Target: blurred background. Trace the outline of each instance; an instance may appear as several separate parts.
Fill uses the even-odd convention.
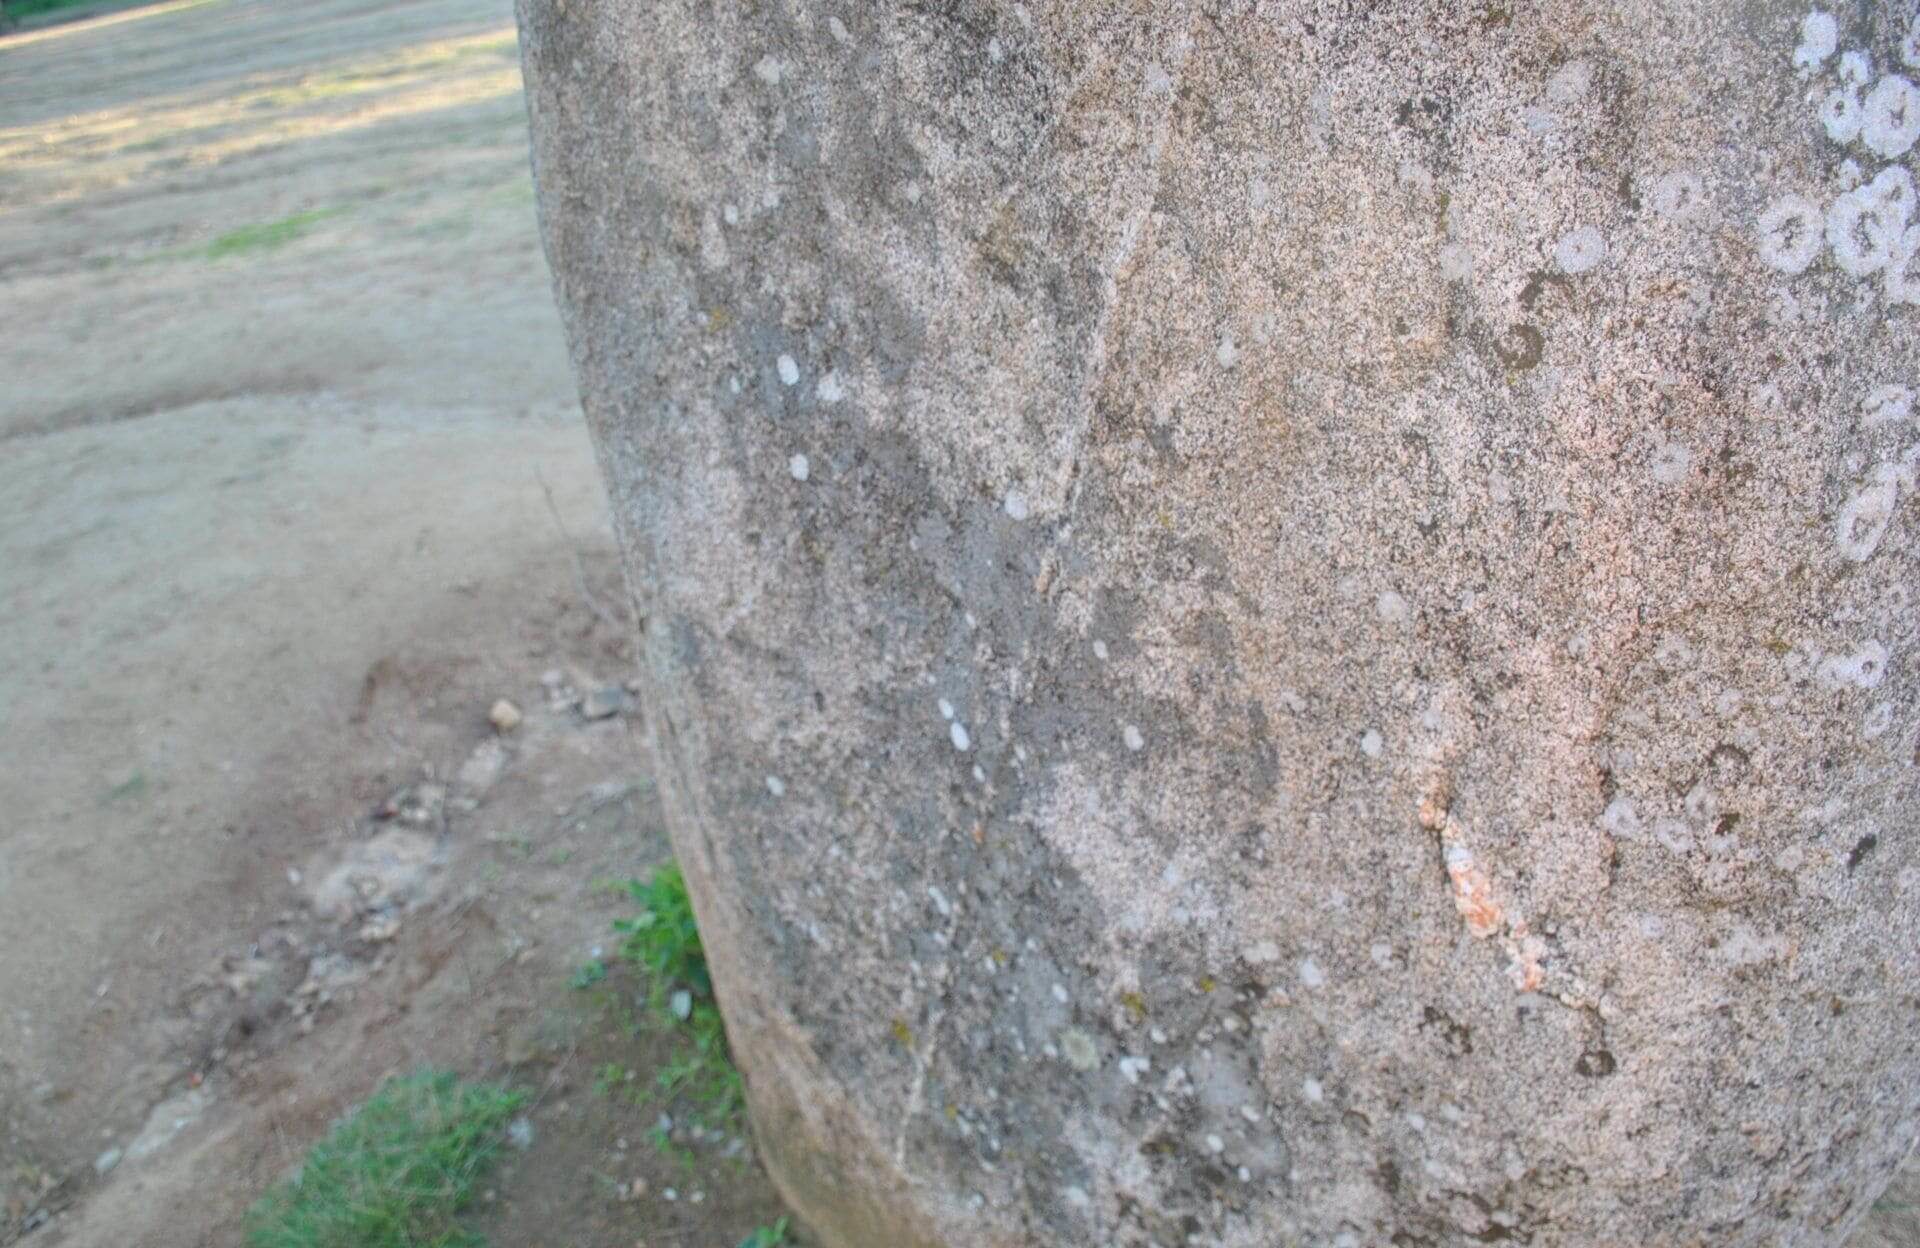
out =
[[[672,1051],[637,1022],[617,974],[580,986],[630,904],[611,888],[667,853],[634,736],[628,609],[536,228],[511,0],[182,0],[143,7],[8,0],[0,50],[0,1241],[158,1246],[245,1243],[244,1210],[386,1075],[432,1066],[511,1083],[531,1099],[506,1161],[476,1198],[471,1226],[500,1245],[733,1245],[777,1216],[738,1118],[675,1122],[671,1099],[645,1093]]]

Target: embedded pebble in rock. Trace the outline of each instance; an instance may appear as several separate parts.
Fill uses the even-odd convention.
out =
[[[484,739],[462,764],[458,776],[461,788],[471,797],[477,799],[485,796],[499,780],[509,760],[509,748],[497,737]]]
[[[306,888],[308,902],[317,915],[344,924],[363,914],[402,909],[421,900],[428,894],[438,856],[436,838],[432,834],[388,827],[368,840],[353,842],[338,860],[326,862],[302,877],[312,879]]]
[[[1117,3],[1095,0],[897,4],[519,1],[543,230],[638,609],[652,775],[690,889],[769,1174],[828,1248],[1531,1244],[1532,1248],[1838,1248],[1916,1140],[1920,879],[1913,762],[1920,744],[1919,231],[1913,187],[1920,27],[1910,3]]]
[[[193,1086],[154,1106],[149,1112],[141,1131],[125,1148],[124,1157],[131,1162],[153,1155],[169,1145],[181,1133],[196,1123],[212,1101],[211,1094],[206,1090]]]
[[[1068,1029],[1060,1034],[1059,1048],[1066,1062],[1077,1070],[1085,1072],[1095,1069],[1099,1064],[1098,1050],[1091,1036],[1079,1029]]]
[[[499,699],[490,707],[489,720],[493,727],[503,733],[512,732],[522,721],[523,715],[516,705],[507,699]]]
[[[589,720],[606,719],[630,711],[634,705],[634,699],[623,687],[615,685],[596,688],[582,699],[580,709],[582,716]]]

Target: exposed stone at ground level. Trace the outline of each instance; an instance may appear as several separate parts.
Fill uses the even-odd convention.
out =
[[[521,0],[543,225],[645,632],[644,711],[773,1173],[831,1245],[1837,1245],[1915,1139],[1920,972],[1914,489],[1920,322],[1913,170],[1920,32],[1903,6],[1742,4],[856,3]]]

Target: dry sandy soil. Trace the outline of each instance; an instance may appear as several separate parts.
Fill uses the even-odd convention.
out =
[[[667,852],[626,713],[586,720],[577,697],[620,684],[631,660],[605,504],[577,407],[535,227],[510,0],[200,0],[0,39],[0,837],[0,1242],[159,1247],[239,1243],[242,1210],[386,1074],[428,1064],[514,1081],[537,1095],[533,1145],[502,1168],[474,1222],[497,1245],[728,1248],[780,1210],[731,1133],[663,1153],[646,1142],[662,1109],[639,1101],[663,1042],[622,1026],[635,984],[618,973],[588,992],[567,983],[629,905],[604,885],[645,871]],[[486,714],[501,696],[523,708],[525,723],[497,737]]]
[[[475,1224],[499,1246],[728,1248],[779,1209],[732,1138],[696,1140],[672,1158],[645,1144],[659,1111],[625,1096],[661,1057],[658,1039],[629,1037],[617,1020],[634,985],[616,975],[594,993],[565,986],[623,906],[601,883],[642,872],[666,852],[627,715],[585,720],[575,698],[619,682],[629,663],[613,550],[535,233],[509,0],[189,0],[0,41],[0,766],[0,1242],[156,1247],[237,1243],[240,1211],[386,1073],[429,1063],[515,1080],[538,1094],[533,1146],[502,1170]],[[1912,1179],[1884,1202],[1857,1248],[1920,1244]],[[498,696],[524,708],[526,723],[496,740],[485,714]]]

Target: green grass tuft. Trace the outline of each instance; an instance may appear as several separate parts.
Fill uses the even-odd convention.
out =
[[[679,864],[670,862],[655,870],[647,881],[631,880],[624,886],[632,899],[642,907],[635,918],[615,921],[614,928],[622,937],[617,956],[649,972],[648,1002],[656,1012],[666,1010],[675,991],[685,989],[710,1000],[711,979],[687,887]]]
[[[5,0],[5,16],[11,18],[20,18],[77,6],[92,2],[92,0]]]
[[[218,259],[249,252],[274,249],[292,242],[304,235],[317,223],[342,211],[337,208],[304,212],[275,221],[243,226],[217,236],[206,247],[205,254],[208,259]]]
[[[107,793],[108,800],[113,801],[138,797],[144,794],[150,785],[145,773],[136,769],[124,779],[112,786]]]
[[[503,1130],[525,1102],[525,1094],[501,1085],[464,1083],[450,1073],[428,1071],[388,1081],[372,1099],[344,1119],[309,1153],[298,1175],[273,1187],[249,1214],[248,1237],[251,1248],[479,1248],[483,1240],[456,1225],[455,1216],[470,1200],[476,1180],[489,1168],[501,1147]]]
[[[724,1025],[712,992],[712,982],[684,878],[677,864],[671,862],[657,869],[647,881],[629,881],[625,888],[642,909],[636,917],[614,923],[621,938],[615,957],[647,972],[646,1007],[656,1024],[672,1030],[680,1040],[671,1059],[655,1076],[655,1094],[662,1099],[682,1102],[710,1126],[733,1126],[744,1105],[743,1083],[728,1051]]]
[[[783,1217],[772,1224],[758,1227],[739,1243],[738,1248],[781,1248],[789,1243],[788,1234],[789,1218]]]

